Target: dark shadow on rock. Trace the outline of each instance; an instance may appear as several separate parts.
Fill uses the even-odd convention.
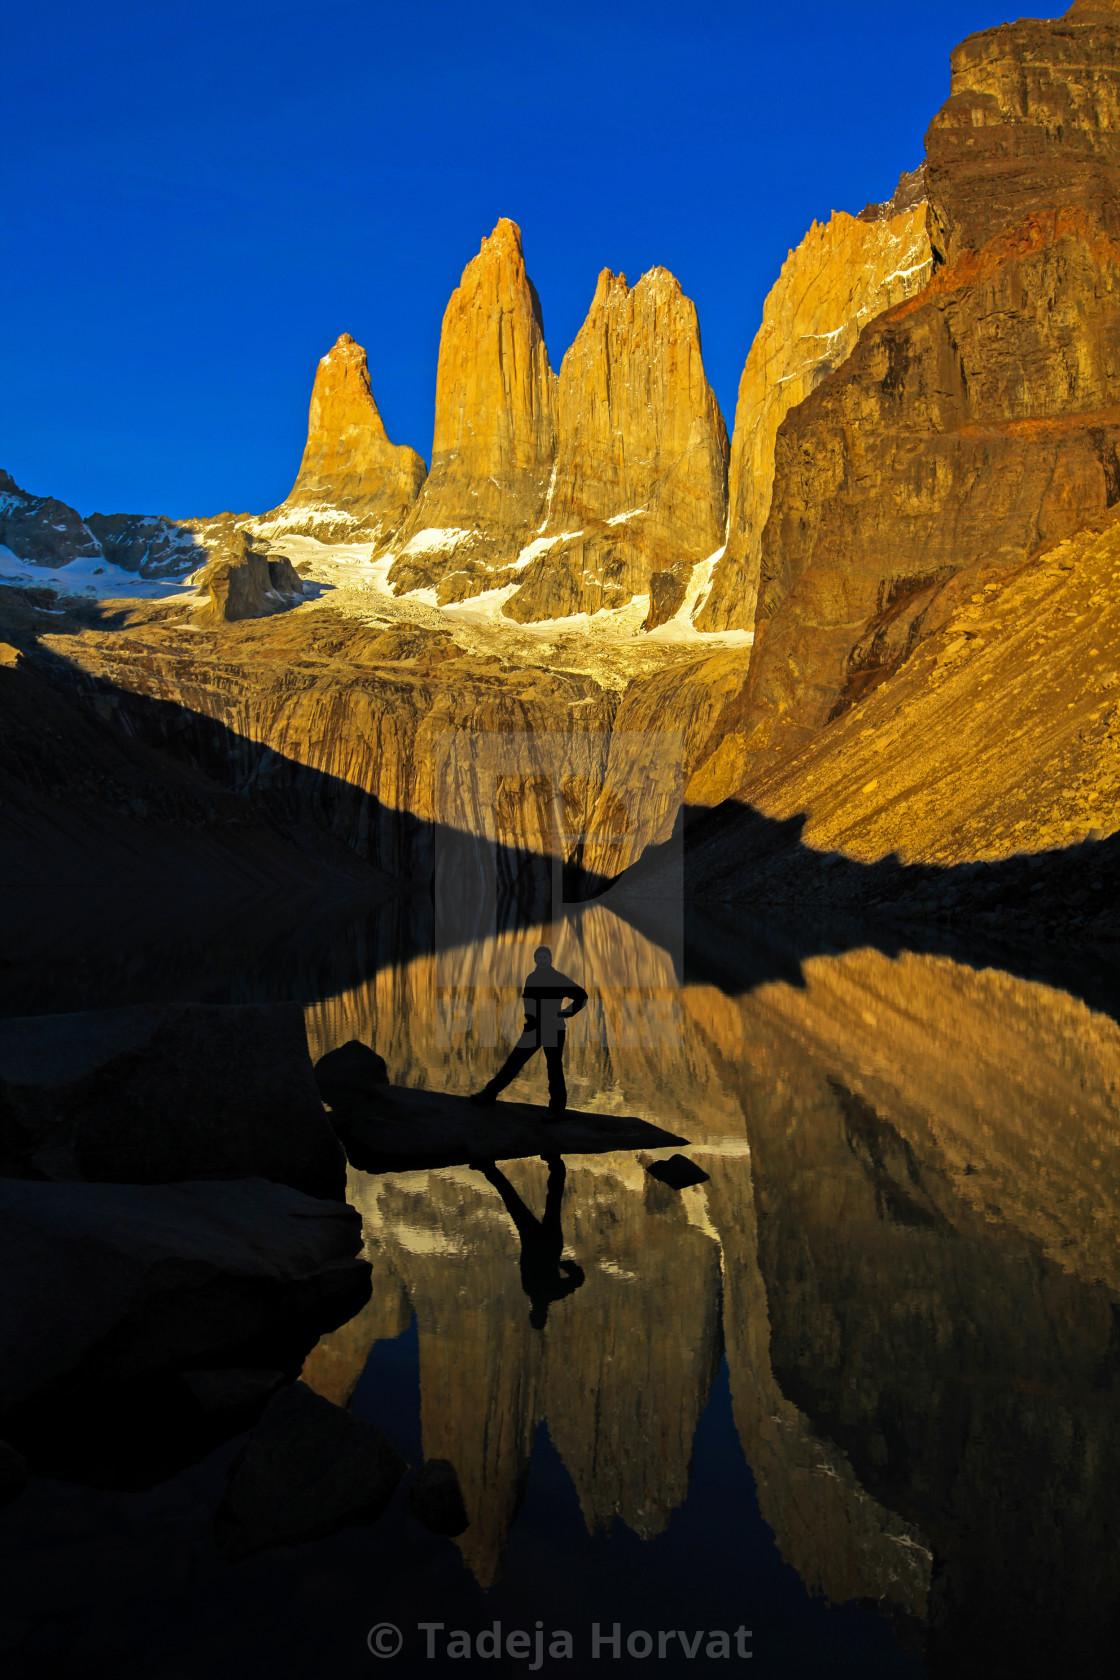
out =
[[[295,1375],[320,1336],[352,1317],[370,1296],[370,1266],[360,1255],[361,1217],[345,1204],[318,1200],[265,1180],[156,1186],[47,1183],[0,1179],[0,1267],[6,1283],[0,1298],[0,1433],[27,1456],[35,1472],[104,1486],[143,1487],[165,1478],[243,1428],[267,1396],[273,1373]]]
[[[298,1004],[217,1007],[197,1004],[140,1007],[0,1020],[0,1173],[17,1177],[160,1185],[186,1181],[264,1178],[321,1198],[344,1199],[346,1160],[324,1114],[311,1069],[302,1014]]]

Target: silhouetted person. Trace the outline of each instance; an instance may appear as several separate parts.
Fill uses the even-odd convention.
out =
[[[535,968],[523,987],[525,1011],[523,1032],[502,1068],[484,1088],[470,1097],[471,1102],[488,1105],[516,1077],[538,1049],[543,1048],[547,1066],[550,1110],[559,1113],[566,1109],[567,1095],[562,1060],[566,1036],[565,1022],[581,1011],[588,1001],[587,991],[552,966],[550,948],[542,945],[534,952]],[[567,1008],[561,1007],[565,999],[572,1000]]]
[[[521,1243],[520,1267],[522,1286],[531,1303],[530,1322],[537,1329],[544,1328],[551,1303],[575,1291],[585,1280],[584,1271],[576,1262],[562,1258],[564,1244],[561,1223],[561,1210],[566,1177],[565,1165],[561,1157],[544,1157],[550,1165],[544,1213],[540,1221],[533,1215],[516,1190],[494,1163],[480,1164],[480,1169],[499,1193],[516,1227]]]

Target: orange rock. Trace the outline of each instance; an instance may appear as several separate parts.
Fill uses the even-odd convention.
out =
[[[311,398],[307,442],[295,485],[283,505],[262,517],[261,524],[281,526],[285,532],[304,532],[329,542],[356,536],[386,538],[402,524],[426,477],[423,460],[412,448],[391,444],[372,393],[365,350],[345,332],[318,365]]]
[[[782,421],[826,376],[848,359],[865,324],[888,308],[920,292],[930,276],[932,261],[923,184],[919,172],[904,177],[894,202],[868,209],[859,218],[835,211],[827,224],[813,224],[795,252],[791,251],[765,303],[762,322],[748,355],[739,387],[729,473],[730,512],[726,552],[713,574],[712,588],[694,621],[700,630],[754,629],[762,534],[770,511],[774,474],[775,441]],[[891,214],[869,215],[872,210],[892,212],[899,198],[913,198],[922,193],[920,200]]]
[[[444,313],[438,365],[432,469],[422,494],[405,527],[389,578],[398,591],[441,584],[446,572],[458,569],[473,551],[485,546],[487,565],[514,557],[522,534],[541,516],[556,447],[556,377],[549,364],[538,296],[526,272],[519,227],[503,217],[468,266]],[[474,592],[453,587],[448,600]]]
[[[727,434],[719,406],[704,372],[696,307],[669,272],[655,267],[630,289],[624,276],[602,270],[587,318],[561,364],[558,408],[559,446],[545,513],[521,586],[503,610],[521,622],[621,605],[650,589],[651,577],[682,563],[686,572],[722,544],[726,511]]]

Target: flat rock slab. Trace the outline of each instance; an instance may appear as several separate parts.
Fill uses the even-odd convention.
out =
[[[354,1208],[259,1179],[155,1186],[42,1182],[0,1178],[0,1413],[81,1365],[132,1379],[151,1369],[197,1367],[305,1312],[335,1323],[360,1307],[368,1294],[369,1264],[360,1258],[361,1220]]]
[[[581,1154],[668,1147],[689,1141],[639,1118],[567,1110],[554,1119],[547,1108],[531,1104],[499,1102],[491,1106],[476,1105],[463,1097],[386,1085],[382,1093],[333,1117],[353,1166],[371,1172],[464,1164],[473,1160],[502,1160],[551,1154]]]

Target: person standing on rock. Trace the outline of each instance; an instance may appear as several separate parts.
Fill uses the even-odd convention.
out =
[[[568,1101],[562,1060],[566,1036],[565,1023],[585,1007],[589,996],[583,988],[553,967],[551,948],[541,945],[534,952],[535,968],[526,981],[522,992],[525,1008],[523,1032],[503,1066],[483,1089],[473,1094],[469,1100],[480,1105],[491,1105],[498,1095],[521,1071],[539,1048],[544,1050],[548,1075],[550,1112],[562,1114]]]

